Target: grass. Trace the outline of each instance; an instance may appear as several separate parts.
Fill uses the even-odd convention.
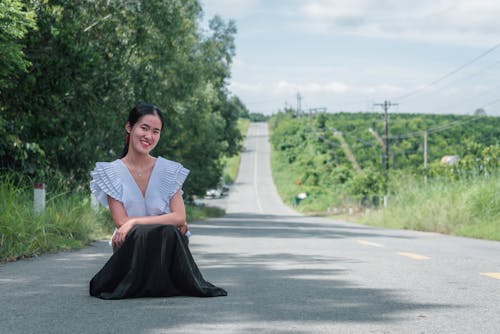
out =
[[[208,206],[198,206],[186,205],[186,211],[188,224],[190,222],[202,220],[208,218],[220,217],[224,215],[225,211],[221,208]]]
[[[398,192],[389,198],[389,203],[386,209],[374,211],[362,217],[359,221],[366,224],[395,228],[428,231],[468,237],[495,240],[500,240],[500,176],[492,176],[451,182],[444,180],[430,180],[427,184],[413,179],[402,180],[397,186]]]
[[[3,179],[0,184],[0,261],[8,261],[23,257],[37,255],[44,252],[79,248],[110,232],[105,223],[105,216],[100,213],[93,211],[90,207],[89,199],[81,193],[62,193],[55,195],[48,194],[45,211],[41,213],[36,213],[33,207],[33,190],[21,185],[16,184],[8,179]]]
[[[238,172],[241,158],[240,154],[235,155],[235,156],[225,159],[224,164],[224,168],[223,177],[225,184],[233,184],[236,179]],[[240,118],[238,121],[238,127],[244,138],[245,137],[250,123],[249,119],[244,119]]]

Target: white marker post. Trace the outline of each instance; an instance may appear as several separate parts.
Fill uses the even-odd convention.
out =
[[[99,203],[94,193],[91,193],[90,196],[90,203],[91,207],[94,212],[98,212],[99,208]]]
[[[45,200],[46,196],[45,185],[44,183],[35,183],[34,188],[34,209],[36,213],[42,213],[45,209]]]

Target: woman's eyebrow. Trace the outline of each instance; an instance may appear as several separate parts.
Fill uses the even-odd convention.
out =
[[[148,126],[146,127],[151,128],[151,125],[146,122],[144,122],[140,125],[143,126]],[[161,128],[153,128],[153,130],[156,130],[161,131]]]

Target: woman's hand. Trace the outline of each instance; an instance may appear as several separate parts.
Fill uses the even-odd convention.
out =
[[[179,227],[179,229],[184,236],[188,231],[189,229],[187,223],[185,223]]]
[[[119,228],[116,231],[112,239],[112,246],[115,247],[120,247],[123,243],[128,233],[132,227],[134,227],[135,223],[134,219],[130,219]]]

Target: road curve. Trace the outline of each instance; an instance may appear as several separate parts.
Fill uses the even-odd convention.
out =
[[[227,198],[210,202],[224,207],[227,213],[225,217],[192,224],[191,250],[206,278],[229,291],[228,297],[202,299],[186,297],[137,299],[117,301],[105,301],[89,297],[87,291],[88,281],[107,259],[111,251],[104,241],[77,252],[50,254],[0,266],[0,333],[305,333],[500,333],[500,243],[426,233],[375,228],[320,218],[302,216],[282,204],[273,185],[269,164],[269,147],[266,123],[255,123],[250,126],[243,153],[239,175]]]

